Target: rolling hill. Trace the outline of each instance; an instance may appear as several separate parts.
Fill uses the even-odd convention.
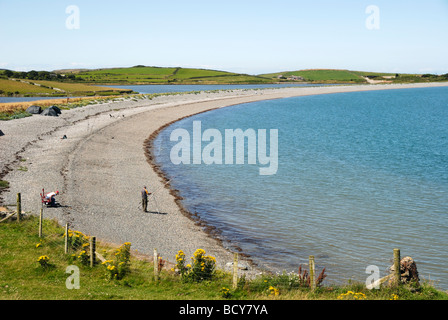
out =
[[[309,82],[314,82],[337,83],[341,82],[348,83],[364,83],[367,81],[358,73],[353,71],[345,70],[323,69],[308,69],[310,70],[305,70],[289,71],[258,75],[261,77],[272,79],[276,79],[279,81],[284,81],[289,79],[294,76],[299,77],[304,81]]]
[[[123,94],[132,92],[132,90],[120,89],[107,87],[95,86],[82,83],[36,80],[14,79],[0,79],[0,96],[36,96],[49,97],[72,96],[90,96],[97,95],[102,96]]]
[[[312,69],[280,72],[257,75],[242,74],[224,71],[193,68],[169,67],[159,67],[138,65],[133,67],[125,68],[79,69],[69,69],[50,71],[36,71],[22,72],[6,70],[0,70],[0,96],[63,96],[67,95],[74,96],[109,95],[132,93],[132,90],[122,90],[104,87],[100,85],[172,84],[196,84],[200,85],[219,84],[262,84],[285,83],[321,83],[325,84],[344,83],[358,84],[363,83],[401,83],[447,81],[448,75],[418,74],[400,74],[328,69]]]
[[[189,68],[181,68],[136,66],[129,68],[116,68],[104,69],[72,71],[79,78],[83,79],[86,83],[107,84],[234,84],[271,83],[273,79],[251,75],[234,73],[230,72],[213,70]]]

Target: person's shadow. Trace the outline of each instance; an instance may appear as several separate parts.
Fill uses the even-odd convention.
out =
[[[147,211],[144,213],[158,214],[162,215],[166,215],[169,214],[165,212],[151,211]]]
[[[64,205],[59,204],[61,203],[56,202],[55,203],[48,205],[44,205],[45,208],[71,208],[70,206]]]

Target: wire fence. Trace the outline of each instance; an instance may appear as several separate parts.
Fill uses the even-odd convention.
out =
[[[69,263],[73,264],[76,261],[81,264],[92,268],[99,264],[105,265],[106,274],[109,279],[122,279],[130,270],[131,243],[125,243],[112,253],[104,251],[104,255],[97,251],[97,240],[95,236],[88,236],[79,231],[71,230],[68,223],[64,225],[64,230],[62,236],[60,225],[58,229],[49,227],[50,221],[44,219],[44,205],[39,212],[37,232],[39,239],[45,239],[46,243],[61,250],[68,257]],[[279,275],[263,274],[256,279],[246,279],[244,271],[247,267],[245,263],[241,263],[239,253],[234,253],[233,262],[227,264],[230,269],[231,288],[223,288],[223,297],[227,295],[226,290],[236,290],[245,286],[258,291],[264,291],[273,296],[277,295],[280,289],[282,291],[302,288],[312,292],[323,285],[327,277],[326,268],[316,269],[315,255],[310,255],[307,262],[299,266],[297,272],[285,273]],[[371,269],[372,276],[368,277],[365,285],[367,289],[379,288],[384,283],[388,281],[400,283],[401,279],[401,258],[399,249],[394,249],[393,256],[393,273],[381,278],[375,275],[376,270]],[[182,254],[176,255],[176,264],[169,269],[182,277],[189,272],[195,272],[201,276],[206,261],[204,253],[199,259],[196,255],[191,260],[197,263],[199,269],[195,270],[195,266],[186,266],[184,257],[179,258]],[[3,208],[3,212],[0,223],[14,217],[20,223],[27,212],[22,211],[21,194],[18,192],[15,210],[10,210],[11,205]],[[152,259],[153,279],[159,280],[163,268],[170,264],[162,258],[155,248]],[[44,267],[48,262],[48,257],[40,256],[38,262]],[[213,257],[214,266],[209,270],[214,270],[215,264]],[[64,241],[60,240],[63,235]]]

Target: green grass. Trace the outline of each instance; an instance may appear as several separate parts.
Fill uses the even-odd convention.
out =
[[[299,76],[303,78],[308,82],[326,82],[330,83],[334,82],[357,83],[362,83],[366,81],[359,75],[355,72],[347,70],[318,69],[314,70],[306,70],[290,71],[275,73],[260,75],[261,77],[272,78],[276,79],[279,75],[283,75],[284,77],[295,76]]]
[[[294,75],[303,77],[307,82],[324,83],[364,83],[368,82],[363,77],[369,77],[374,80],[386,81],[393,83],[414,83],[444,81],[448,81],[448,75],[432,75],[410,74],[398,74],[398,78],[396,73],[373,72],[361,71],[341,70],[327,69],[314,69],[308,70],[289,71],[258,75],[270,79],[278,79],[279,74],[287,78]],[[286,80],[278,80],[282,82]]]
[[[68,82],[33,80],[29,82],[43,85],[42,87],[0,78],[0,94],[7,95],[15,94],[35,96],[40,95],[60,96],[67,93],[74,96],[91,95],[95,94],[102,95],[114,94],[113,89],[98,86],[104,85],[161,84],[263,84],[283,82],[288,83],[293,83],[298,81],[278,79],[279,74],[287,78],[294,75],[304,78],[306,82],[321,83],[366,83],[365,76],[372,76],[379,80],[385,80],[396,83],[442,81],[448,81],[448,75],[439,76],[430,75],[403,74],[395,79],[386,79],[381,77],[396,76],[392,73],[385,73],[358,71],[326,69],[313,69],[281,72],[258,75],[242,74],[224,71],[193,68],[169,67],[156,67],[137,66],[128,68],[114,68],[87,70],[68,70],[63,73],[67,75],[74,74],[78,82]],[[62,92],[53,88],[63,89]]]
[[[64,229],[52,220],[44,220],[43,230],[44,236],[41,240],[37,235],[38,225],[38,217],[28,216],[22,222],[8,221],[0,223],[0,299],[37,300],[41,299],[52,300],[142,300],[216,300],[226,299],[222,294],[222,287],[231,288],[231,274],[219,271],[214,280],[197,283],[187,283],[172,271],[163,270],[158,281],[153,278],[152,263],[131,256],[131,270],[122,280],[106,280],[104,266],[98,265],[92,268],[70,260],[71,253],[67,255],[64,252]],[[299,299],[318,299],[332,300],[349,291],[365,293],[366,299],[381,300],[389,300],[396,294],[400,299],[413,300],[425,300],[448,299],[448,295],[425,284],[415,293],[405,286],[398,288],[388,288],[370,291],[360,284],[351,284],[344,286],[322,286],[313,293],[308,288],[291,285],[287,275],[264,275],[252,280],[240,279],[239,286],[235,291],[231,289],[227,298],[232,300]],[[67,276],[66,268],[74,262],[80,269],[80,289],[66,289]],[[116,247],[99,243],[96,250],[107,258],[111,257]],[[43,255],[48,255],[50,266],[44,270],[36,260]],[[268,293],[271,286],[279,289],[279,296],[273,296]]]
[[[4,180],[0,180],[0,190],[6,188],[10,187],[9,186],[9,182]]]
[[[0,79],[0,94],[3,95],[42,96],[64,96],[68,95],[73,96],[103,95],[114,95],[131,92],[128,90],[95,86],[79,83],[68,83],[53,81],[31,80],[22,80],[30,83],[25,83],[21,81]]]
[[[113,89],[109,87],[104,87],[88,85],[80,83],[69,83],[50,81],[46,81],[36,80],[38,81],[33,81],[34,83],[43,85],[47,87],[56,88],[64,91],[68,93],[75,93],[79,92],[83,93],[94,92],[115,91],[115,93],[118,93],[122,90],[118,89]]]
[[[2,94],[6,95],[7,93],[16,94],[52,94],[57,93],[55,90],[48,88],[41,87],[19,81],[12,80],[0,79],[0,89],[3,93]]]
[[[223,71],[212,70],[192,68],[173,68],[151,67],[140,67],[103,69],[83,71],[75,74],[83,79],[87,82],[92,83],[109,84],[113,83],[120,84],[219,84],[242,83],[269,83],[273,81],[266,78]]]

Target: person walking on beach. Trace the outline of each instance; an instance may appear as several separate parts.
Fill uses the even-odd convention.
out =
[[[147,212],[148,196],[152,194],[150,193],[149,193],[146,187],[147,186],[144,186],[141,192],[142,200],[142,208],[144,212]]]

